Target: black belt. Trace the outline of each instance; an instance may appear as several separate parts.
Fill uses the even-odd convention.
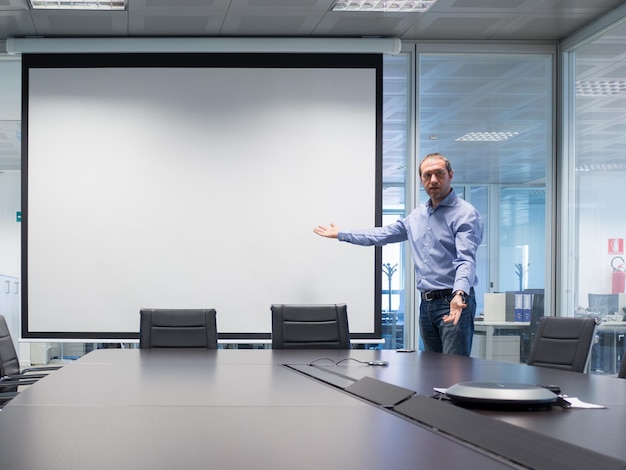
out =
[[[453,291],[452,289],[442,289],[444,290],[439,290],[423,292],[422,291],[421,296],[422,300],[426,301],[430,301],[438,299],[444,298],[451,295]],[[469,294],[470,295],[474,294],[474,288],[472,287]]]
[[[453,291],[451,290],[453,289],[442,289],[444,290],[439,290],[423,292],[422,291],[421,296],[422,300],[426,301],[430,301],[443,298],[451,295]]]

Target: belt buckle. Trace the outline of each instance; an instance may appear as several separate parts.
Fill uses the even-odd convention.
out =
[[[430,292],[424,292],[423,295],[423,299],[427,301],[431,301],[434,300],[434,296],[433,292],[432,292],[428,291]]]

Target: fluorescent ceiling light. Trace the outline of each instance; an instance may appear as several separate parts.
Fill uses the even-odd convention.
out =
[[[455,141],[460,142],[500,142],[505,141],[522,134],[522,132],[508,132],[471,132],[460,137],[455,139]]]
[[[62,9],[85,10],[125,10],[126,6],[127,0],[30,0],[31,6],[34,9]]]
[[[333,6],[331,11],[370,12],[425,12],[438,0],[424,0],[420,1],[412,0],[338,0]]]
[[[577,96],[606,96],[620,94],[626,92],[626,80],[611,80],[589,81],[584,81],[578,80],[575,84],[575,92]]]
[[[604,163],[602,164],[584,164],[576,166],[575,169],[576,172],[583,172],[606,171],[622,171],[626,170],[626,164],[620,163]]]

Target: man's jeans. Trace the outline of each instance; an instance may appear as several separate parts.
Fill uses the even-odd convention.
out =
[[[469,356],[471,352],[474,329],[474,319],[476,308],[475,294],[470,294],[466,301],[467,306],[462,312],[459,322],[455,325],[451,322],[443,323],[443,317],[450,313],[450,302],[453,296],[427,301],[422,299],[420,307],[420,316],[419,320],[420,330],[425,350],[450,354]]]

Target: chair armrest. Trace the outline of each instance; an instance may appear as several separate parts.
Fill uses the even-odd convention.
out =
[[[16,376],[9,376],[0,378],[0,389],[10,387],[16,387],[28,385],[31,385],[37,382],[40,378],[19,378]]]
[[[63,367],[64,366],[42,366],[40,367],[33,367],[22,369],[21,374],[43,371],[52,371],[57,370]]]
[[[0,377],[0,381],[5,380],[23,380],[21,379],[30,380],[37,380],[45,377],[49,374],[23,374],[19,373],[21,374],[16,374],[8,375]]]
[[[24,369],[21,374],[13,374],[0,377],[0,387],[11,387],[29,385],[36,383],[40,379],[46,377],[49,373],[35,373],[33,372],[46,371],[53,371],[59,369],[64,366],[47,366],[45,367],[40,367]]]
[[[0,403],[2,403],[11,400],[11,399],[16,397],[19,393],[20,392],[0,392]]]

